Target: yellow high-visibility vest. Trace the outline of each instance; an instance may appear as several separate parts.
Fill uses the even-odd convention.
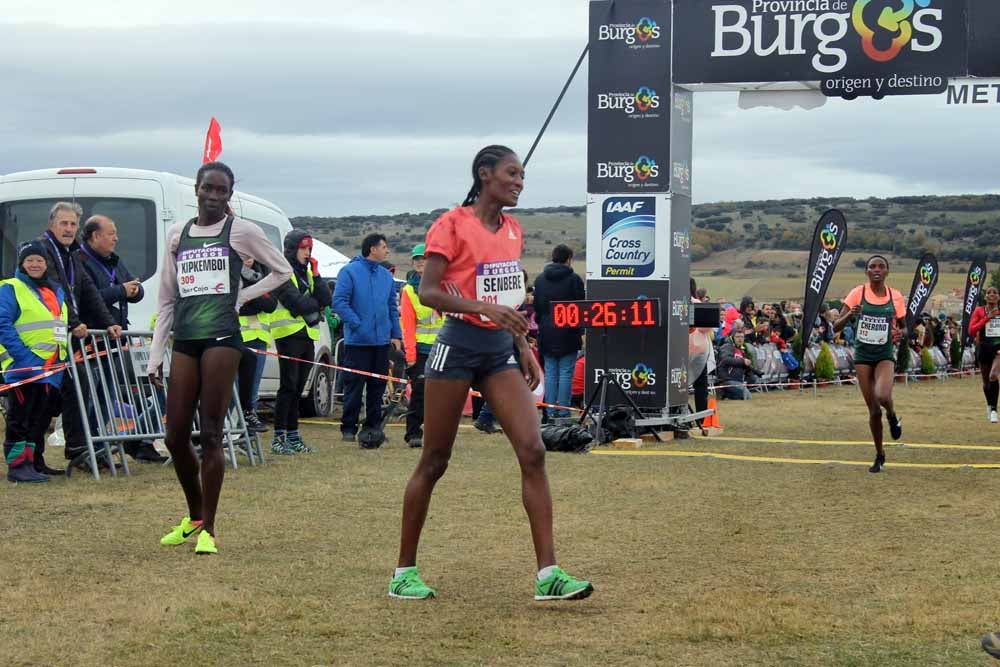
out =
[[[445,317],[432,308],[422,305],[415,289],[408,284],[403,287],[403,292],[410,301],[414,309],[416,317],[416,325],[415,338],[417,343],[432,345],[445,322]]]
[[[302,316],[293,316],[279,301],[279,307],[268,317],[271,337],[277,340],[291,335],[306,327],[309,338],[315,341],[319,340],[320,334],[318,326],[309,327]],[[307,294],[313,295],[315,285],[311,265],[307,270],[309,285]],[[294,271],[291,276],[292,282],[298,289],[299,285]]]
[[[49,359],[54,353],[58,353],[58,361],[67,359],[68,335],[68,312],[66,303],[62,302],[60,318],[54,318],[49,308],[31,288],[17,277],[1,281],[0,285],[7,284],[12,285],[20,313],[13,327],[25,345],[32,353],[45,360]],[[13,357],[0,345],[0,369],[7,370],[13,361]]]
[[[241,334],[243,342],[250,342],[256,340],[260,340],[268,344],[271,342],[270,328],[270,313],[261,313],[257,315],[245,316],[239,316]]]

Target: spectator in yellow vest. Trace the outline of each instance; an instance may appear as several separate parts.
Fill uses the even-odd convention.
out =
[[[60,386],[63,376],[62,369],[46,377],[39,377],[46,370],[55,370],[67,357],[68,331],[68,311],[62,286],[46,278],[48,267],[46,249],[37,241],[23,245],[18,254],[19,261],[14,277],[0,283],[0,366],[8,383],[31,381],[8,391],[4,453],[8,469],[7,480],[17,483],[47,482],[50,474],[62,474],[60,470],[47,468],[44,460],[45,434],[51,418],[58,412],[61,401]]]
[[[431,349],[444,322],[444,317],[434,309],[422,305],[418,297],[421,278],[426,261],[424,242],[413,247],[411,254],[413,269],[408,275],[407,284],[403,287],[400,307],[401,323],[407,370],[407,377],[411,384],[411,393],[406,421],[406,433],[404,438],[410,447],[417,448],[422,447],[424,410],[424,368]]]

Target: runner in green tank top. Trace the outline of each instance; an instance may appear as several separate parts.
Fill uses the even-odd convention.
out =
[[[196,554],[217,554],[215,518],[225,470],[222,442],[222,431],[243,349],[237,312],[241,304],[281,285],[292,274],[289,265],[257,225],[234,217],[228,207],[235,180],[229,166],[215,162],[201,166],[194,185],[198,201],[198,216],[182,226],[174,225],[167,231],[167,245],[161,277],[157,319],[149,362],[150,380],[162,387],[161,372],[165,343],[172,333],[173,341],[166,411],[166,443],[188,505],[188,515],[160,540],[162,545],[177,546],[197,535]],[[272,273],[256,284],[241,291],[241,272],[243,257],[254,256],[270,269]],[[199,412],[202,454],[200,462],[190,442],[195,408]]]
[[[878,473],[886,462],[883,444],[882,411],[884,407],[892,438],[897,441],[902,435],[901,421],[895,413],[892,396],[894,378],[895,344],[900,342],[905,325],[905,305],[901,293],[888,287],[884,282],[889,272],[888,261],[882,255],[873,255],[866,264],[867,283],[854,288],[844,300],[844,307],[834,325],[836,331],[841,331],[850,319],[857,318],[855,330],[854,360],[858,383],[869,411],[869,422],[877,457],[868,471]]]

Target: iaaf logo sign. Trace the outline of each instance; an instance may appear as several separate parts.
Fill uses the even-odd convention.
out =
[[[641,86],[634,92],[607,92],[598,94],[597,111],[620,111],[630,118],[659,118],[660,97],[655,90],[646,86]]]
[[[598,41],[615,41],[624,43],[631,49],[657,49],[662,46],[659,42],[661,35],[661,28],[652,18],[643,17],[634,23],[623,23],[603,24],[598,27]]]
[[[752,0],[749,10],[745,5],[728,3],[713,5],[714,25],[714,42],[711,57],[741,57],[751,52],[758,57],[808,55],[803,43],[808,37],[818,42],[810,63],[817,72],[831,74],[842,71],[848,64],[848,52],[840,46],[846,39],[859,39],[864,54],[873,61],[882,63],[892,61],[907,47],[913,52],[934,53],[943,43],[943,34],[940,25],[945,17],[942,9],[929,7],[935,0]]]
[[[660,174],[660,168],[655,159],[645,155],[641,155],[633,162],[615,161],[597,162],[597,179],[605,179],[620,180],[630,188],[653,187],[659,187],[656,181]]]

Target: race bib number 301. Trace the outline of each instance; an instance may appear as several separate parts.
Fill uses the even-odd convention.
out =
[[[476,272],[476,297],[478,301],[508,306],[515,309],[524,302],[526,293],[523,269],[520,260],[508,260],[504,261],[478,264]],[[483,321],[488,321],[488,317],[482,316]]]
[[[857,338],[859,342],[871,345],[882,345],[888,342],[889,330],[890,324],[888,319],[881,317],[862,316],[859,323]]]
[[[229,247],[211,247],[185,250],[177,254],[177,278],[180,298],[210,294],[228,294],[230,290],[229,263]]]

